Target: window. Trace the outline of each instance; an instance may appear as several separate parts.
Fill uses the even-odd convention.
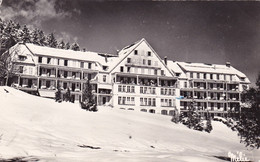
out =
[[[88,69],[91,69],[92,67],[92,63],[88,63]]]
[[[80,65],[81,68],[84,68],[84,62],[81,62]]]
[[[135,102],[135,98],[133,97],[131,97],[131,104],[133,104],[134,106]]]
[[[230,81],[232,81],[232,75],[230,75]]]
[[[224,73],[224,80],[226,80],[226,75]]]
[[[122,90],[122,86],[120,84],[118,87],[118,92],[121,92]]]
[[[213,79],[213,74],[210,74],[210,79]]]
[[[23,66],[19,66],[19,72],[22,73],[23,73]]]
[[[193,74],[194,73],[190,72],[190,78],[193,78]]]
[[[42,57],[40,55],[38,58],[38,63],[42,63]]]
[[[140,105],[144,105],[143,100],[143,98],[140,98]]]
[[[164,70],[161,70],[161,75],[164,75]]]
[[[124,72],[124,67],[122,65],[120,68],[120,72]]]
[[[127,86],[127,92],[130,93],[130,86]]]
[[[136,55],[138,55],[138,50],[135,50],[134,53]]]
[[[131,63],[131,58],[127,58],[127,63]]]
[[[154,69],[154,75],[157,75],[157,69]]]
[[[151,65],[151,60],[148,60],[148,65]]]
[[[156,106],[156,100],[157,99],[153,98],[152,106]]]
[[[131,67],[127,67],[127,72],[130,72]]]
[[[206,73],[204,73],[204,79],[206,79]]]
[[[64,66],[68,66],[68,60],[64,60]]]
[[[24,61],[26,58],[26,56],[23,56],[19,55],[18,58],[20,61]]]
[[[146,61],[147,60],[143,59],[143,65],[146,65]]]
[[[50,64],[51,60],[51,58],[47,58],[47,64]]]
[[[140,93],[143,93],[143,87],[140,87]]]
[[[60,59],[57,60],[57,65],[61,64],[60,63]]]
[[[105,72],[108,68],[108,66],[102,66],[102,67]]]
[[[120,106],[122,98],[122,97],[118,97],[118,103]]]
[[[151,52],[149,50],[147,54],[149,56],[151,56]]]
[[[134,93],[135,91],[135,87],[133,86],[131,86],[131,92]]]
[[[217,80],[221,79],[220,78],[219,74],[217,74]]]
[[[197,73],[197,79],[200,79],[200,73]]]
[[[106,82],[106,75],[103,75],[103,82]]]
[[[184,82],[184,88],[187,88],[187,82]]]

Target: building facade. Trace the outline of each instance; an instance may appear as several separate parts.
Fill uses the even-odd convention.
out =
[[[81,96],[85,84],[89,79],[96,99],[97,105],[104,105],[127,110],[131,110],[162,114],[167,115],[173,115],[177,110],[186,112],[193,101],[201,114],[209,112],[215,115],[224,115],[230,110],[239,111],[240,99],[240,94],[242,90],[247,88],[250,83],[247,77],[242,73],[234,68],[230,64],[224,65],[215,65],[199,63],[189,63],[167,60],[167,58],[161,59],[146,40],[143,39],[125,47],[115,55],[102,53],[65,50],[39,46],[31,44],[17,44],[8,50],[4,55],[9,55],[15,68],[16,76],[9,79],[9,83],[21,90],[28,92],[33,92],[38,91],[42,97],[53,97],[59,85],[64,95],[68,87],[71,91],[72,97],[75,102],[81,101]]]

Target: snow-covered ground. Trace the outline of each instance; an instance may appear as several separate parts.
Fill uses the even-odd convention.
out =
[[[227,157],[229,152],[236,154],[237,151],[243,152],[250,160],[255,161],[260,160],[260,150],[248,150],[240,142],[236,132],[234,132],[221,123],[213,121],[213,130],[210,134],[202,132],[191,130],[180,124],[175,124],[170,121],[172,117],[148,113],[106,108],[100,108],[98,112],[88,112],[81,109],[78,104],[66,103],[57,103],[53,100],[34,96],[25,93],[8,87],[0,87],[0,159],[7,159],[17,157],[23,157],[39,159],[42,161],[139,161],[194,161],[223,161],[213,156],[220,156]],[[10,92],[7,94],[4,88]]]

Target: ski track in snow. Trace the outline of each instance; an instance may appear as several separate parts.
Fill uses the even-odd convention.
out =
[[[235,153],[241,150],[251,161],[256,161],[260,160],[260,150],[250,150],[240,143],[236,132],[234,132],[221,123],[213,121],[213,130],[209,135],[208,133],[191,130],[180,124],[175,124],[171,122],[171,117],[162,115],[108,108],[106,107],[99,108],[99,111],[95,113],[82,110],[78,104],[66,103],[57,103],[50,99],[33,96],[9,87],[0,87],[0,160],[14,158],[18,157],[33,161],[37,160],[44,161],[142,161],[152,161],[156,162],[167,161],[192,161],[194,162],[223,161],[213,156],[220,156],[227,157],[229,151]],[[10,93],[6,93],[5,89]]]

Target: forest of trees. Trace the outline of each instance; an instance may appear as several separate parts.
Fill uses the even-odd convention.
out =
[[[62,40],[58,41],[53,33],[47,34],[44,33],[41,29],[35,28],[32,29],[27,27],[26,25],[22,25],[22,26],[18,23],[11,20],[7,21],[3,21],[0,17],[0,55],[12,46],[19,42],[28,43],[32,43],[37,45],[50,47],[64,49],[69,49],[77,51],[80,51],[80,48],[79,44],[75,42],[70,45],[70,43],[69,42],[65,42]]]

